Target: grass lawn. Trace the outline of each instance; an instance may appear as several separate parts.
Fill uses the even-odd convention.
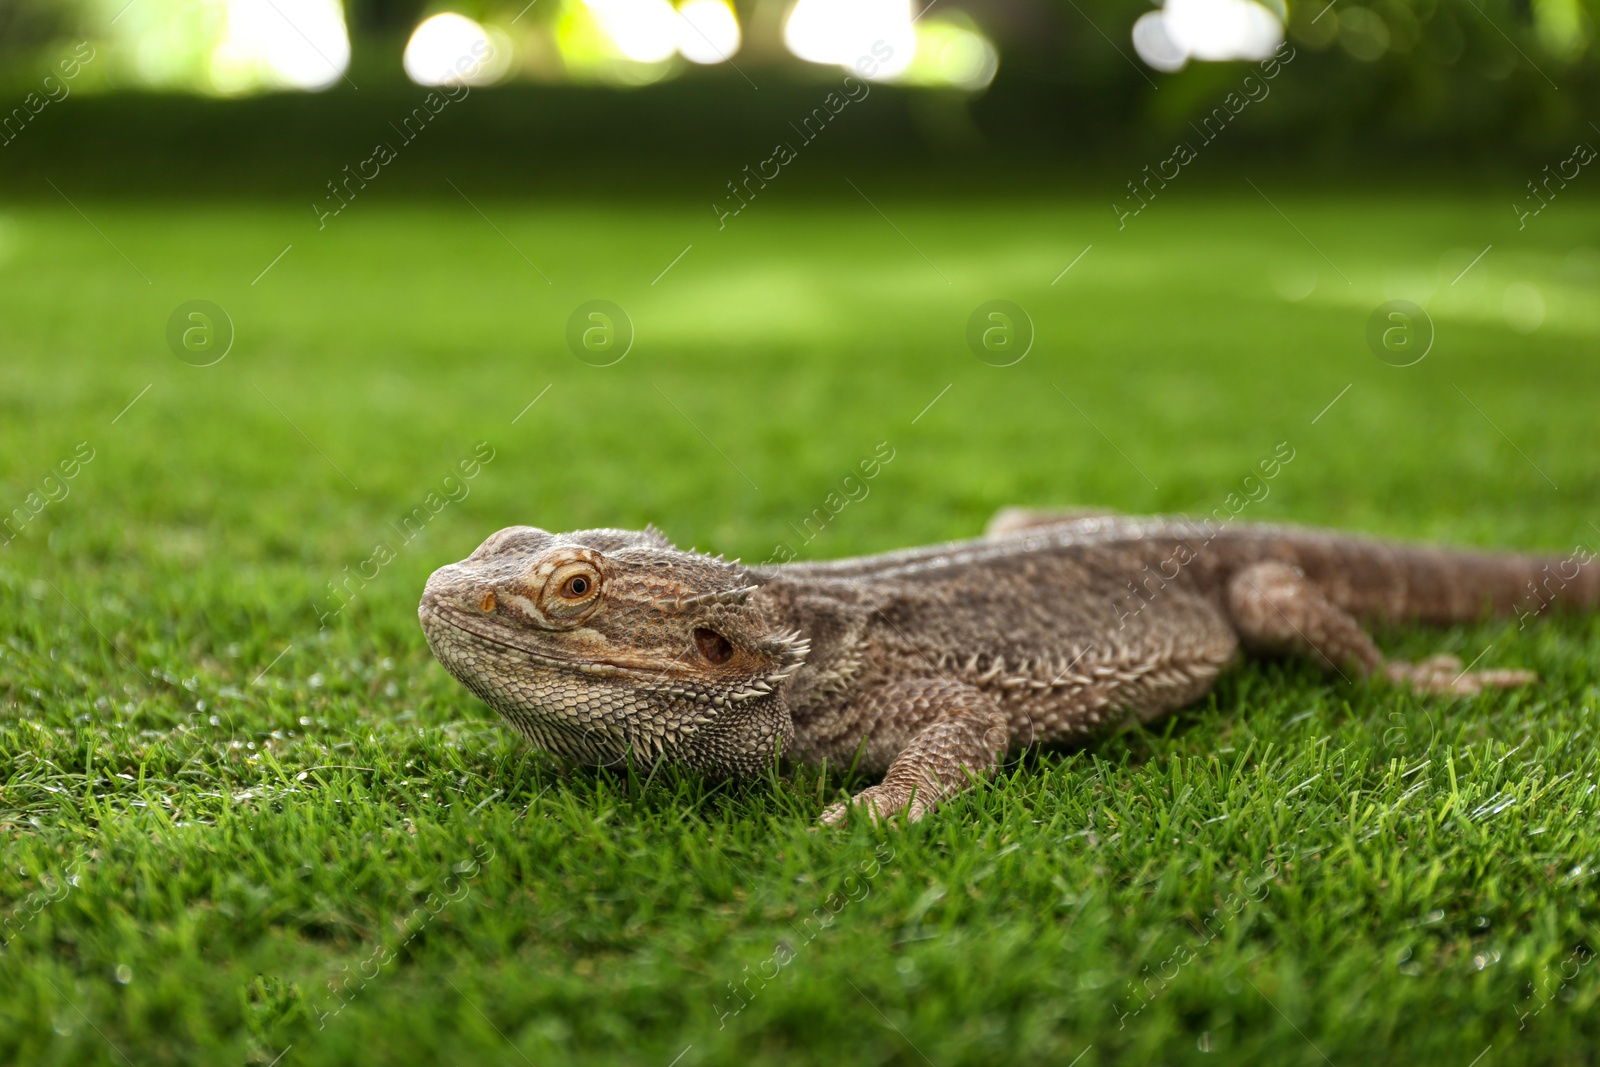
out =
[[[1569,616],[1380,635],[1401,656],[1443,651],[1540,672],[1539,687],[1447,702],[1327,677],[1299,664],[1244,664],[1205,702],[1151,729],[1022,760],[994,784],[904,832],[807,829],[846,783],[802,769],[739,786],[571,769],[527,748],[430,658],[413,614],[424,577],[502,526],[660,525],[680,542],[761,561],[785,544],[810,559],[971,535],[1002,504],[1106,504],[1125,510],[1210,512],[1282,441],[1295,457],[1244,515],[1563,554],[1600,543],[1600,470],[1593,445],[1600,380],[1600,204],[1565,198],[1519,232],[1501,197],[1296,195],[1282,180],[1232,192],[1175,190],[1120,229],[1101,199],[942,200],[862,177],[834,200],[767,195],[720,230],[699,206],[358,201],[320,232],[304,206],[17,202],[0,210],[0,509],[29,517],[0,555],[0,1061],[34,1064],[777,1064],[1200,1063],[1501,1065],[1584,1062],[1597,1042],[1597,621]],[[1389,297],[1425,305],[1438,335],[1420,364],[1390,367],[1366,348],[1367,317]],[[237,333],[226,359],[199,369],[174,358],[163,336],[172,309],[196,298],[225,307]],[[626,359],[596,368],[567,351],[568,314],[596,297],[625,307],[637,335]],[[991,298],[1025,307],[1037,336],[1021,363],[991,367],[966,348],[968,314]],[[883,441],[895,457],[809,544],[795,529]],[[469,481],[451,477],[475,451],[493,456]]]

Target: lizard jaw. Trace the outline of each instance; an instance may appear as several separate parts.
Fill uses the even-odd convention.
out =
[[[437,653],[435,635],[444,626],[455,632],[468,635],[478,640],[527,657],[533,664],[578,673],[601,676],[619,676],[656,671],[653,667],[617,663],[601,659],[582,660],[554,655],[530,648],[503,633],[491,633],[471,623],[478,621],[470,615],[457,609],[431,604],[425,600],[419,610],[419,615],[425,634]]]
[[[527,649],[484,634],[449,617],[449,612],[424,602],[418,613],[430,649],[446,670],[536,746],[580,762],[604,767],[623,760],[631,750],[643,758],[663,756],[667,737],[681,726],[641,700],[631,700],[620,669],[565,661],[532,653]],[[576,681],[586,674],[591,681]]]

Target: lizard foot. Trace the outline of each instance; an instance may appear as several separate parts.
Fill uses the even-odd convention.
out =
[[[837,803],[825,810],[818,820],[820,825],[838,825],[848,819],[853,808],[865,814],[875,825],[897,814],[903,814],[907,823],[920,821],[933,807],[932,798],[926,787],[917,791],[914,797],[911,789],[886,782],[866,789],[852,797],[850,801]]]
[[[1469,695],[1478,693],[1487,688],[1508,688],[1537,682],[1537,675],[1532,671],[1509,669],[1463,671],[1461,659],[1452,655],[1442,654],[1430,657],[1418,663],[1390,662],[1383,665],[1387,676],[1393,682],[1406,685],[1419,692]]]

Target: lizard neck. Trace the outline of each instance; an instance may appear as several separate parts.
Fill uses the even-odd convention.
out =
[[[769,619],[785,628],[797,629],[811,645],[806,660],[784,687],[783,696],[797,727],[837,709],[861,676],[869,655],[868,626],[869,608],[833,591],[815,588],[808,583],[775,578],[755,593]]]

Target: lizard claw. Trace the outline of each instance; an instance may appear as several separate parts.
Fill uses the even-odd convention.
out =
[[[860,810],[875,826],[895,815],[903,815],[907,823],[920,821],[933,806],[920,795],[915,795],[909,790],[884,783],[869,787],[845,802],[836,803],[825,810],[819,818],[820,825],[836,825],[847,821],[852,809]]]
[[[1465,695],[1477,694],[1486,688],[1507,688],[1533,683],[1539,679],[1533,671],[1506,669],[1462,671],[1460,658],[1448,655],[1436,655],[1419,663],[1391,662],[1385,665],[1387,676],[1393,682],[1405,684],[1417,692]]]
[[[817,821],[819,826],[833,826],[844,822],[848,819],[849,806],[846,802],[838,802],[826,808]]]

